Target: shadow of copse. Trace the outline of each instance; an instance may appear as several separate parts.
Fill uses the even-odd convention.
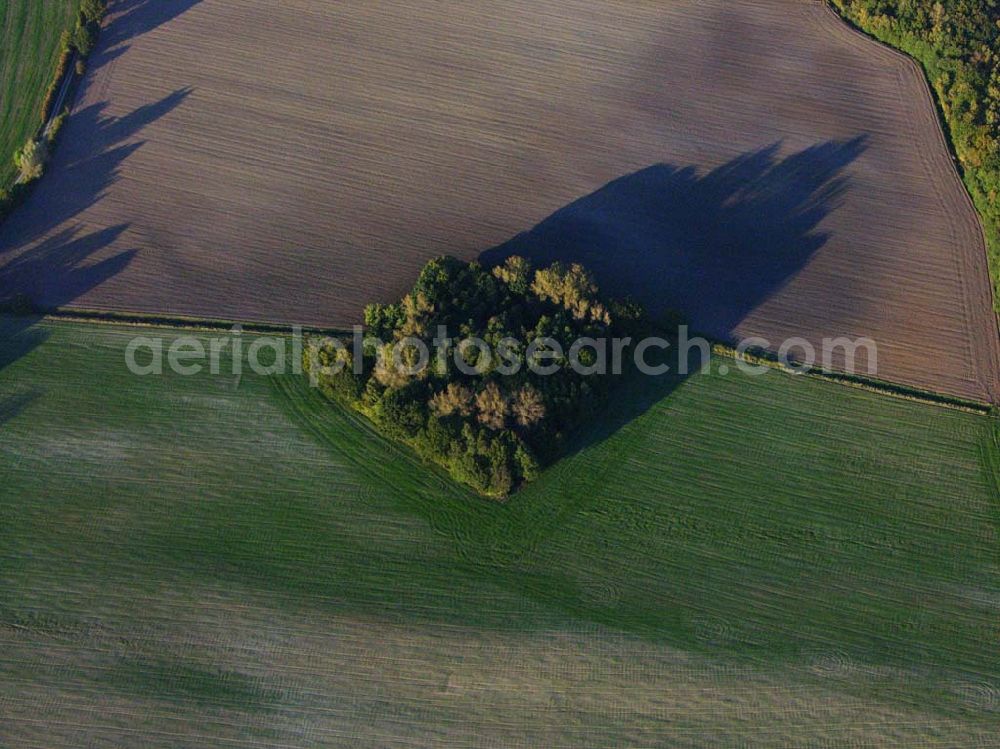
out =
[[[593,271],[603,291],[613,296],[633,296],[655,316],[671,310],[681,312],[697,329],[721,338],[730,337],[736,325],[798,273],[829,237],[816,227],[839,204],[848,182],[842,171],[866,150],[866,135],[847,140],[825,142],[779,159],[780,142],[745,154],[702,175],[693,166],[655,165],[620,178],[561,209],[534,228],[481,255],[483,264],[492,265],[511,255],[523,255],[539,266],[555,261],[580,262]]]
[[[663,374],[653,376],[634,371],[625,372],[624,381],[610,391],[599,418],[589,419],[569,436],[560,459],[568,458],[604,441],[645,413],[676,390],[690,375],[699,371],[703,363],[698,349],[694,346],[683,350],[676,345],[676,339],[672,339],[670,348],[663,350],[649,350],[644,357],[647,364],[654,367],[667,366],[667,371]]]
[[[554,213],[537,226],[482,254],[479,261],[490,267],[513,255],[525,256],[538,268],[556,261],[581,263],[593,272],[603,293],[616,297],[631,297],[642,303],[655,319],[674,312],[690,322],[693,329],[723,340],[732,339],[740,322],[794,278],[829,238],[819,225],[840,204],[850,182],[843,172],[867,147],[866,135],[850,139],[827,141],[780,158],[780,142],[751,151],[703,174],[693,166],[654,165],[615,180]],[[623,393],[613,394],[600,419],[580,429],[566,444],[570,455],[606,438],[674,391],[692,373],[701,370],[702,350],[688,347],[682,352],[669,350],[658,363],[670,366],[668,375],[629,377]]]

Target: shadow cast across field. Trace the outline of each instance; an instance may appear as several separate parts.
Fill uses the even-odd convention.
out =
[[[38,399],[44,392],[39,389],[32,389],[1,398],[0,399],[0,427],[23,412],[30,404]],[[35,345],[39,345],[36,341]]]
[[[49,332],[35,325],[41,320],[39,315],[0,315],[0,376],[5,368],[44,343],[49,338]],[[13,392],[0,396],[0,428],[23,412],[29,406],[45,392],[36,386],[25,388],[18,388]]]
[[[515,254],[529,258],[537,268],[554,262],[581,263],[593,272],[604,294],[635,298],[656,318],[679,313],[694,329],[724,340],[732,339],[739,323],[761,304],[775,295],[807,265],[830,236],[818,226],[841,202],[850,184],[844,170],[866,150],[868,137],[861,135],[847,140],[829,140],[781,158],[780,142],[749,152],[703,174],[695,166],[654,165],[615,180],[595,192],[571,203],[533,228],[480,255],[482,264],[492,266]],[[631,392],[569,440],[568,455],[606,439],[676,389],[689,373],[700,371],[701,355],[696,347],[684,351],[688,366],[679,368],[681,353],[671,349],[659,364],[668,364],[670,374],[652,377],[635,375],[624,386]]]
[[[180,89],[158,101],[145,105],[122,117],[105,116],[106,103],[90,106],[73,115],[62,137],[63,142],[47,172],[26,202],[0,228],[0,305],[10,310],[24,307],[49,309],[66,306],[125,269],[137,253],[135,249],[124,250],[108,256],[105,250],[119,240],[130,225],[126,223],[92,231],[72,221],[103,197],[119,176],[120,165],[143,144],[131,141],[142,129],[179,106],[192,90]],[[0,370],[27,353],[46,338],[46,334],[34,328],[38,315],[7,315],[0,347]]]
[[[130,250],[96,262],[88,261],[93,255],[115,240],[126,228],[125,224],[81,235],[77,229],[67,229],[54,235],[34,248],[0,267],[0,300],[16,308],[26,299],[44,297],[50,306],[59,307],[70,302],[124,269],[136,253]],[[42,318],[38,313],[3,314],[0,318],[0,372],[44,343],[49,338],[49,332],[38,325]],[[22,412],[40,394],[34,390],[0,399],[0,426]]]
[[[201,0],[171,0],[167,3],[160,0],[112,0],[110,10],[113,14],[113,19],[101,33],[107,35],[105,39],[109,45],[116,45],[155,30],[161,26],[174,20],[203,1]]]
[[[201,2],[202,0],[113,0],[109,5],[111,17],[102,30],[97,51],[90,58],[89,65],[91,69],[97,69],[117,59],[127,51],[132,40],[153,31],[177,18]]]
[[[31,243],[74,218],[105,197],[108,189],[119,179],[122,164],[145,144],[136,138],[144,128],[165,116],[181,105],[193,91],[189,88],[181,88],[154,102],[142,106],[123,116],[110,116],[104,113],[108,105],[104,102],[92,105],[74,113],[67,124],[54,159],[32,195],[0,231],[0,263],[5,255]]]
[[[614,296],[632,296],[655,315],[677,310],[698,329],[725,339],[750,312],[775,294],[804,267],[829,236],[818,228],[823,219],[839,206],[849,183],[844,171],[867,147],[866,135],[850,139],[828,141],[780,158],[780,142],[749,152],[703,174],[695,167],[657,164],[615,180],[551,215],[537,226],[480,255],[484,265],[493,265],[512,255],[526,256],[538,267],[556,261],[582,263],[593,271],[603,291]]]
[[[55,234],[41,242],[30,251],[16,257],[0,268],[0,289],[13,290],[31,300],[44,300],[44,307],[62,307],[123,270],[136,254],[135,250],[123,251],[103,260],[91,263],[90,258],[111,244],[129,227],[127,223],[105,229],[81,234],[78,228],[68,228]]]
[[[67,229],[54,235],[31,250],[0,266],[0,301],[16,309],[26,299],[44,297],[50,306],[59,308],[123,270],[135,255],[134,251],[124,251],[104,260],[89,262],[90,257],[109,244],[125,230],[126,224],[82,235],[77,229]],[[0,371],[43,344],[50,333],[37,325],[42,319],[41,314],[21,312],[0,316]],[[18,415],[38,395],[33,391],[29,396],[21,394],[0,400],[0,425]]]
[[[57,295],[46,295],[51,306],[57,307],[69,302],[122,270],[134,255],[134,251],[125,251],[98,262],[87,262],[89,257],[108,244],[124,230],[124,225],[79,236],[76,229],[68,229],[55,235],[27,253],[17,257],[0,268],[0,299],[16,308],[23,299],[33,297],[35,291],[47,288],[58,289]],[[38,325],[42,318],[41,314],[20,312],[0,316],[0,376],[4,369],[43,344],[49,337],[49,332]],[[0,398],[0,426],[17,416],[40,395],[40,391],[32,390]]]
[[[92,105],[74,114],[67,125],[62,144],[48,170],[25,205],[19,208],[0,229],[0,275],[5,279],[1,294],[27,294],[33,303],[50,307],[69,302],[85,289],[61,286],[62,272],[71,261],[79,261],[98,252],[118,237],[127,225],[105,229],[81,237],[81,228],[61,228],[105,197],[108,189],[119,179],[121,166],[126,159],[143,146],[143,141],[133,140],[144,128],[177,108],[191,94],[191,89],[184,88],[121,117],[105,116],[106,103]],[[17,268],[37,267],[37,281],[30,294],[15,283],[20,276]],[[44,278],[45,267],[55,268],[53,278]],[[59,233],[41,240],[54,230]]]

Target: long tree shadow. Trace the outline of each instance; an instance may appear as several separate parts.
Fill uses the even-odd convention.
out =
[[[67,228],[43,240],[29,252],[16,257],[0,269],[0,293],[9,294],[15,290],[17,294],[30,300],[44,300],[44,306],[58,308],[68,303],[123,270],[136,254],[135,250],[124,251],[96,262],[88,262],[93,255],[112,243],[128,228],[128,223],[81,235],[77,228]]]
[[[22,314],[20,315],[0,315],[0,375],[7,366],[41,345],[49,336],[48,331],[35,326],[41,316]],[[32,386],[25,389],[16,385],[12,392],[0,393],[0,427],[18,415],[43,393],[39,388]]]
[[[105,116],[106,104],[96,104],[75,114],[67,125],[63,143],[28,202],[14,213],[0,229],[0,300],[8,301],[14,296],[25,297],[35,306],[58,307],[69,303],[123,268],[136,251],[124,252],[95,264],[83,265],[87,259],[97,255],[121,235],[127,225],[106,228],[84,235],[82,227],[66,228],[66,224],[105,197],[107,191],[119,178],[122,163],[144,144],[132,139],[145,127],[178,107],[191,92],[187,87],[121,117]]]
[[[102,30],[98,46],[89,61],[89,67],[93,70],[98,69],[122,56],[128,50],[130,41],[154,30],[178,17],[202,1],[200,0],[113,0],[109,5],[109,17]]]
[[[23,412],[29,405],[42,395],[42,391],[37,388],[31,388],[25,391],[16,393],[8,397],[0,398],[0,427]]]
[[[68,305],[124,269],[138,251],[131,249],[108,255],[106,251],[128,228],[127,223],[88,232],[83,224],[71,226],[73,219],[105,196],[109,187],[119,178],[120,166],[143,143],[130,140],[146,126],[178,107],[190,93],[190,89],[179,89],[159,101],[140,107],[122,118],[104,115],[105,104],[92,105],[75,114],[65,128],[62,145],[29,200],[0,227],[0,308],[22,310],[22,314],[6,315],[0,337],[0,371],[42,343],[48,335],[36,326],[40,315],[24,313],[26,309],[57,308]],[[18,401],[17,408],[0,403],[0,409],[10,417],[24,409],[26,403]]]
[[[109,8],[112,15],[110,21],[102,31],[102,42],[108,46],[116,46],[154,30],[180,16],[203,0],[113,0]]]
[[[849,182],[843,170],[866,150],[867,136],[825,142],[780,159],[778,143],[742,155],[702,175],[695,167],[658,164],[624,176],[563,208],[535,227],[480,255],[484,265],[493,265],[514,254],[530,258],[537,267],[556,261],[582,263],[594,272],[602,291],[613,296],[636,298],[655,318],[677,311],[697,330],[721,339],[732,339],[736,326],[804,268],[829,237],[818,225],[839,205]],[[632,377],[598,420],[572,437],[567,447],[571,454],[602,440],[648,410],[682,383],[686,374],[699,371],[702,349],[688,348],[683,352],[673,349],[660,362],[671,367],[668,376]]]
[[[816,227],[835,208],[848,184],[842,170],[861,155],[867,146],[865,135],[848,140],[825,142],[780,159],[778,143],[743,155],[701,176],[695,167],[658,164],[623,177],[561,209],[534,228],[483,254],[481,260],[491,265],[514,253],[530,258],[538,265],[557,261],[583,263],[595,273],[603,290],[614,295],[632,295],[656,315],[672,309],[683,313],[697,329],[726,338],[746,315],[774,294],[809,262],[811,256],[827,241],[827,234]]]
[[[124,269],[135,254],[134,250],[124,251],[104,260],[89,262],[90,257],[110,243],[126,229],[126,224],[107,229],[81,235],[78,229],[69,228],[54,235],[30,251],[17,257],[0,268],[0,306],[17,308],[29,300],[44,298],[50,306],[60,307]],[[44,343],[50,333],[36,324],[42,319],[39,313],[22,312],[0,316],[0,371]],[[43,392],[33,387],[29,392],[16,392],[12,395],[0,398],[0,426],[21,412]]]
[[[145,127],[162,118],[181,105],[191,93],[191,88],[181,88],[157,101],[140,107],[121,117],[106,115],[107,102],[92,105],[73,114],[66,126],[60,146],[29,201],[12,215],[0,229],[0,263],[6,262],[6,256],[16,252],[70,220],[105,197],[107,190],[120,178],[120,169],[125,160],[143,146],[144,141],[134,139]]]

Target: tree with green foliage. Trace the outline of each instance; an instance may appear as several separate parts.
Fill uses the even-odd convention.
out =
[[[79,24],[74,29],[71,40],[71,44],[83,58],[87,58],[93,49],[95,42],[95,38],[93,33],[87,24]]]
[[[363,313],[368,335],[379,340],[366,348],[359,375],[348,353],[329,344],[305,355],[306,365],[324,393],[366,414],[383,432],[412,446],[419,454],[444,466],[457,479],[490,496],[501,497],[536,477],[541,467],[558,457],[567,437],[607,394],[616,375],[586,375],[571,368],[566,356],[558,357],[551,374],[542,374],[528,365],[530,343],[543,337],[555,342],[567,353],[577,339],[632,335],[644,316],[637,304],[604,301],[591,274],[581,266],[555,264],[535,271],[525,258],[513,257],[491,270],[447,256],[426,263],[410,292],[397,304],[372,304]],[[442,326],[454,338],[462,339],[443,360],[434,355],[434,339]],[[431,355],[428,365],[421,368],[415,341],[423,344]],[[346,366],[336,372],[329,366],[337,361]],[[475,337],[483,343],[463,346]],[[610,311],[622,312],[618,320]]]
[[[542,299],[550,300],[560,305],[578,319],[591,319],[597,322],[609,323],[609,315],[606,308],[597,298],[597,286],[590,273],[579,264],[573,264],[567,269],[557,262],[548,268],[537,271],[530,289]]]
[[[545,405],[541,393],[532,385],[526,384],[517,391],[512,400],[511,410],[516,423],[523,428],[529,428],[542,421],[545,416]]]
[[[46,144],[42,141],[31,139],[14,155],[14,163],[20,171],[21,180],[27,182],[40,178],[43,174],[48,155]]]
[[[107,9],[105,0],[82,0],[80,8],[81,15],[87,23],[100,24],[106,14]]]

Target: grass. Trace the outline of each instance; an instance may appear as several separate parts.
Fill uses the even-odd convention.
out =
[[[63,31],[72,27],[78,7],[78,0],[0,0],[0,189],[8,188],[16,178],[16,170],[12,160],[13,154],[40,128],[40,110],[46,91],[52,80],[59,55],[59,39]]]
[[[1,328],[0,415],[0,701],[0,745],[77,746],[82,735],[151,746],[217,746],[257,739],[272,745],[439,746],[729,745],[867,745],[879,742],[950,746],[992,741],[1000,700],[1000,586],[1000,459],[997,420],[772,371],[762,377],[698,375],[681,382],[635,385],[607,410],[619,420],[595,422],[574,452],[505,505],[478,500],[291,376],[133,377],[124,368],[124,345],[142,329],[6,320]]]

